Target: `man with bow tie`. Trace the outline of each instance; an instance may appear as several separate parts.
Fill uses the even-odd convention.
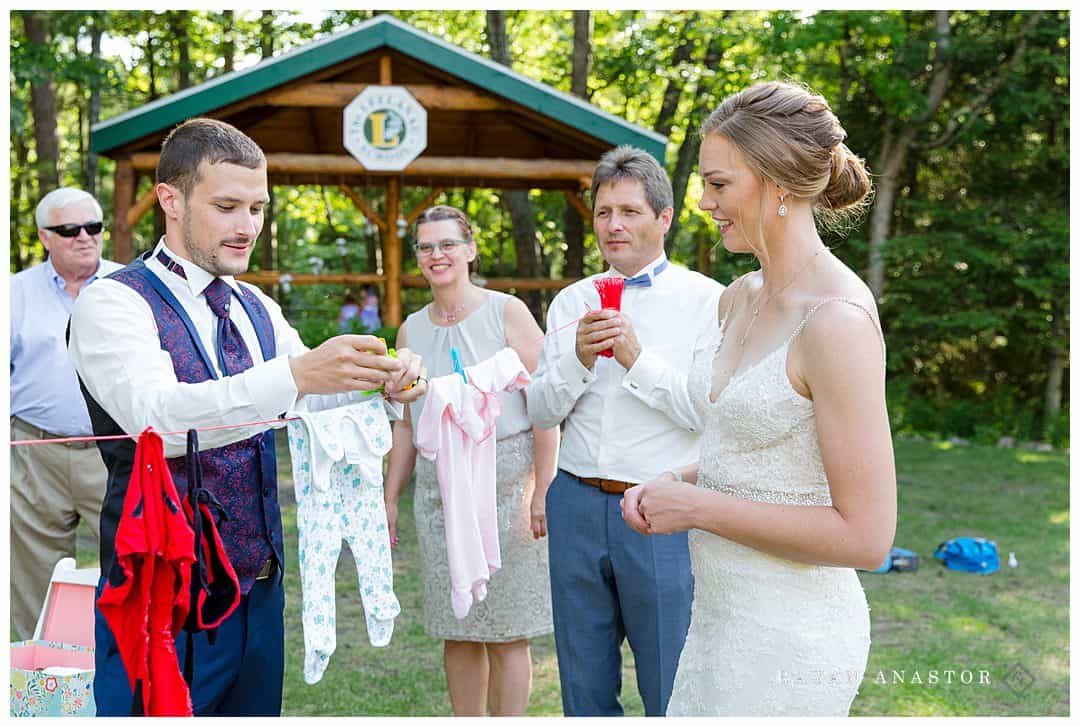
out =
[[[81,381],[95,435],[137,434],[149,425],[163,434],[165,459],[182,497],[187,489],[185,429],[273,420],[292,408],[301,396],[315,409],[347,404],[382,386],[393,414],[426,391],[420,359],[403,348],[391,359],[383,342],[371,336],[341,335],[309,351],[274,301],[233,276],[246,271],[269,198],[266,157],[254,141],[228,123],[200,118],[183,123],[166,136],[158,163],[156,193],[165,217],[165,234],[155,248],[83,292],[75,304],[70,325],[69,352]],[[193,663],[190,691],[195,715],[280,715],[284,652],[283,536],[277,489],[273,430],[266,424],[201,432],[202,485],[222,505],[227,517],[219,526],[222,542],[239,581],[240,604],[211,637],[205,632],[175,638],[178,663]],[[102,509],[101,590],[117,579],[115,539],[134,458],[133,440],[101,441],[100,449],[110,476]],[[115,634],[97,609],[95,696],[98,715],[131,714],[133,696],[116,642],[133,634]]]
[[[671,184],[662,166],[647,152],[622,145],[601,157],[592,179],[593,223],[599,249],[611,270],[577,282],[559,293],[548,308],[547,331],[540,364],[527,391],[528,410],[534,425],[547,429],[564,423],[558,473],[547,494],[551,582],[556,645],[565,715],[614,716],[624,714],[620,699],[622,641],[628,637],[634,654],[638,688],[648,715],[664,716],[689,622],[693,588],[686,533],[648,537],[635,532],[620,517],[622,492],[663,472],[696,461],[703,418],[689,397],[687,377],[692,361],[704,355],[714,337],[721,286],[710,278],[669,262],[663,248],[673,213]],[[621,310],[601,310],[594,280],[605,275],[624,277]],[[608,348],[614,352],[610,359],[598,355]]]

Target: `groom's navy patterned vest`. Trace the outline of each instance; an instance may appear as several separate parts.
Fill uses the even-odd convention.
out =
[[[226,551],[238,577],[242,594],[247,594],[265,561],[273,554],[279,564],[284,565],[282,527],[278,498],[273,429],[222,447],[202,451],[199,456],[203,475],[203,484],[223,505],[227,518],[219,527]],[[161,348],[170,354],[177,379],[183,383],[199,383],[218,377],[190,319],[167,287],[143,262],[149,253],[108,277],[132,288],[146,300],[152,310],[158,330]],[[135,442],[131,439],[98,441],[98,445],[108,471],[108,484],[101,514],[101,547],[100,560],[102,573],[108,573],[113,561],[115,537],[134,460]],[[254,293],[242,286],[244,294],[239,297],[257,333],[264,360],[275,356],[274,331],[268,312]],[[105,436],[125,433],[82,386],[96,436]],[[187,494],[185,457],[166,459],[181,498]],[[205,425],[216,425],[222,422],[207,419]]]

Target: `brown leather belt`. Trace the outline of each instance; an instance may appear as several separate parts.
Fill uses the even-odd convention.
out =
[[[12,416],[11,421],[17,427],[33,435],[33,439],[62,439],[67,438],[67,435],[60,435],[54,434],[35,426],[16,416]],[[75,442],[55,442],[70,449],[88,449],[96,447],[96,441],[77,441]]]
[[[269,579],[274,573],[276,564],[275,559],[271,557],[266,561],[255,579],[256,580],[260,580]]]
[[[617,480],[593,477],[577,477],[581,482],[597,488],[606,493],[611,494],[622,494],[629,489],[636,486],[636,483],[629,483]]]

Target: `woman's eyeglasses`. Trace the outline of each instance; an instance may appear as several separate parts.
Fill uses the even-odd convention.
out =
[[[72,238],[77,237],[81,229],[85,229],[88,235],[94,236],[100,233],[103,229],[103,221],[96,221],[83,224],[72,224],[74,223],[43,227],[47,230],[66,238]]]
[[[433,243],[427,242],[417,243],[413,245],[414,253],[419,257],[424,257],[432,255],[436,247],[444,254],[452,254],[458,245],[467,245],[470,241],[459,239],[454,239],[446,238]]]

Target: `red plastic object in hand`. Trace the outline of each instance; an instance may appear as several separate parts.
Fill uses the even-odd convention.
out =
[[[624,279],[620,277],[605,277],[594,279],[594,284],[599,294],[602,309],[621,310],[621,298],[623,287]],[[599,353],[597,355],[610,358],[613,357],[613,352],[610,348]]]

